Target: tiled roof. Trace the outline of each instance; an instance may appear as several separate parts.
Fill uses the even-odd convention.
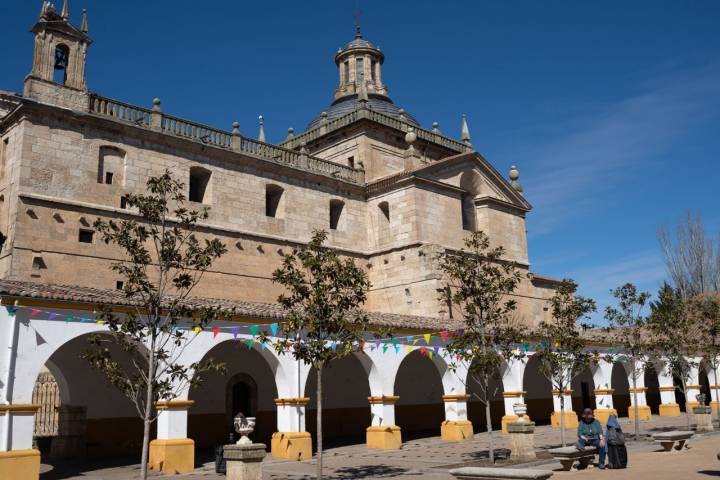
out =
[[[82,303],[96,305],[137,306],[139,302],[126,296],[121,290],[105,289],[64,285],[46,284],[33,282],[12,280],[0,280],[0,296],[5,296],[73,303]],[[192,297],[187,300],[186,305],[191,308],[197,308],[218,307],[239,316],[260,320],[282,320],[284,316],[284,310],[279,304],[275,304],[200,297]],[[372,324],[379,326],[403,329],[431,330],[436,331],[446,329],[457,329],[463,327],[459,321],[438,318],[375,312],[366,312]]]

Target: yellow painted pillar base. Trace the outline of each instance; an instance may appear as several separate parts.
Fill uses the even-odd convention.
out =
[[[27,449],[25,450],[19,450],[0,452],[0,479],[25,480],[38,480],[40,473],[40,451],[33,449]]]
[[[712,412],[713,415],[717,416],[718,412],[718,411],[720,408],[720,402],[715,401],[711,401],[710,404]]]
[[[675,403],[669,404],[659,404],[659,415],[662,417],[679,417],[681,414],[679,405]]]
[[[312,459],[312,438],[309,432],[277,432],[273,434],[271,441],[271,453],[274,458],[298,461]]]
[[[467,420],[446,420],[441,425],[441,439],[445,441],[458,441],[471,440],[473,437],[473,426],[471,422]]]
[[[618,416],[617,410],[613,408],[611,409],[601,409],[597,408],[593,412],[594,417],[603,425],[607,424],[608,417],[611,415]]]
[[[510,423],[517,421],[520,418],[516,415],[506,415],[502,417],[501,422],[501,430],[503,433],[507,433],[507,424]],[[524,421],[529,422],[531,421],[530,417],[527,414],[523,416],[524,420]]]
[[[366,442],[367,448],[383,449],[387,450],[398,449],[402,448],[402,439],[400,426],[392,425],[390,426],[371,426],[366,429]]]
[[[638,405],[638,416],[641,421],[647,421],[651,419],[651,408],[647,405]],[[635,419],[635,408],[631,405],[628,410],[628,415],[629,419]]]
[[[151,441],[149,447],[149,468],[167,474],[174,474],[187,473],[193,471],[195,463],[194,450],[194,440],[186,438],[184,439],[156,439]]]
[[[570,410],[564,412],[565,419],[564,420],[564,427],[567,429],[573,429],[578,427],[578,419],[577,415],[574,411]],[[554,411],[551,415],[551,424],[552,428],[560,428],[560,411]]]

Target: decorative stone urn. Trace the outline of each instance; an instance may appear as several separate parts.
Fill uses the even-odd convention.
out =
[[[250,445],[253,443],[248,437],[254,430],[256,422],[255,417],[247,417],[242,413],[238,413],[234,418],[234,427],[236,431],[241,437],[236,443],[238,445]]]
[[[507,431],[510,436],[511,444],[511,459],[521,462],[535,460],[536,456],[534,448],[534,433],[535,423],[528,420],[526,416],[527,410],[527,405],[523,403],[515,403],[513,407],[514,414],[518,417],[518,421],[507,423]]]
[[[710,406],[705,405],[706,395],[701,393],[695,396],[699,406],[693,407],[693,413],[695,414],[696,426],[696,432],[709,432],[714,430],[712,419],[712,410]]]
[[[526,422],[527,405],[523,403],[517,403],[513,405],[513,409],[514,413],[518,418],[517,422]]]
[[[226,472],[226,478],[229,480],[262,480],[262,464],[263,460],[266,455],[266,448],[265,444],[253,443],[247,436],[254,431],[255,423],[255,417],[245,417],[244,414],[240,413],[234,417],[234,427],[236,431],[242,437],[236,443],[224,446],[224,450],[223,455],[227,465]]]

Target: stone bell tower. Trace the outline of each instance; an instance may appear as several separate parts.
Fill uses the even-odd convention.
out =
[[[87,110],[88,106],[87,86],[85,80],[85,68],[87,48],[92,41],[87,34],[87,12],[83,11],[81,27],[77,28],[70,23],[69,16],[68,0],[64,0],[62,11],[58,13],[53,5],[46,0],[43,4],[38,21],[31,30],[35,35],[35,44],[32,70],[25,80],[24,95],[32,99],[77,110]]]

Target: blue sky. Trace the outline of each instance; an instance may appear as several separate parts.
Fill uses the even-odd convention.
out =
[[[164,111],[227,129],[237,119],[244,134],[257,134],[257,114],[264,114],[269,141],[281,141],[290,125],[299,131],[330,103],[337,76],[332,58],[337,49],[353,37],[353,12],[360,6],[364,36],[379,45],[387,57],[382,75],[393,99],[427,127],[436,120],[444,134],[459,137],[461,113],[468,115],[474,146],[503,173],[516,163],[529,201],[535,206],[527,221],[532,270],[546,275],[576,278],[584,293],[607,305],[609,289],[629,280],[654,293],[665,275],[656,240],[657,227],[675,222],[688,210],[702,214],[710,231],[720,231],[720,214],[717,209],[720,172],[720,9],[719,1],[481,1],[377,1],[247,2],[208,0],[203,2],[70,0],[72,19],[79,25],[81,8],[88,8],[90,33],[94,40],[89,53],[87,77],[91,91],[150,107],[153,96],[161,97]],[[32,35],[28,32],[40,10],[41,0],[3,0],[0,4],[0,44],[4,45],[0,89],[20,91],[32,59]]]

